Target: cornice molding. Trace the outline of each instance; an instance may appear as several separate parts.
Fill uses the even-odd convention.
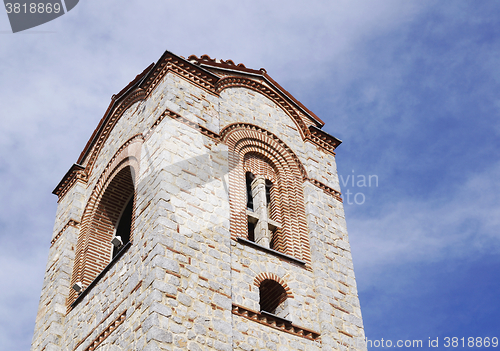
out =
[[[53,192],[61,200],[70,188],[78,181],[86,183],[93,169],[97,158],[112,130],[125,111],[137,102],[146,100],[167,74],[171,72],[202,88],[209,93],[219,97],[224,88],[241,87],[253,90],[265,96],[278,105],[295,123],[303,140],[311,142],[326,152],[335,155],[334,151],[341,141],[318,128],[324,123],[269,77],[264,69],[254,70],[247,68],[242,64],[237,65],[231,60],[221,60],[211,59],[208,55],[204,55],[199,58],[193,55],[187,60],[170,52],[166,51],[156,64],[152,64],[116,95],[113,95],[112,100],[104,116],[101,120],[81,154],[77,162],[66,174]],[[203,134],[217,140],[221,138],[218,134],[206,128],[196,125]],[[169,111],[171,117],[189,125],[194,124],[184,117]],[[229,72],[234,71],[231,76],[220,77],[221,69]],[[307,120],[311,121],[309,126]]]
[[[270,327],[284,332],[308,339],[312,341],[320,341],[320,335],[319,333],[303,327],[298,326],[283,319],[268,313],[255,311],[240,305],[233,303],[232,306],[232,313],[250,320]]]
[[[86,183],[87,179],[87,173],[85,172],[85,168],[81,165],[77,164],[73,164],[71,167],[56,187],[52,192],[54,194],[58,196],[58,200],[59,202],[67,192],[75,183],[75,182],[79,180]]]
[[[56,235],[51,241],[51,243],[50,247],[52,247],[56,242],[59,239],[69,226],[74,226],[72,227],[78,228],[80,224],[81,223],[75,220],[71,219],[67,222],[67,223]]]
[[[315,179],[311,178],[307,178],[306,180],[307,180],[312,184],[316,186],[322,190],[326,193],[332,196],[336,199],[341,202],[343,202],[342,198],[341,197],[341,193],[338,191],[334,189]]]
[[[343,142],[338,139],[324,131],[312,125],[308,128],[310,133],[306,139],[312,142],[330,154],[335,155],[334,149]]]
[[[86,351],[94,351],[110,334],[114,331],[125,321],[126,317],[126,313],[127,311],[125,310],[113,321],[92,341],[88,347],[83,350]]]
[[[153,90],[154,90],[169,71],[174,72],[199,86],[213,94],[215,94],[215,84],[219,78],[218,76],[186,60],[167,51],[158,62],[152,70],[147,76],[141,86],[146,92],[146,96],[149,96]]]
[[[217,142],[221,142],[221,136],[205,127],[202,126],[197,123],[190,120],[171,110],[167,108],[157,119],[149,129],[143,138],[146,140],[148,139],[156,128],[163,120],[167,116],[184,124],[192,128],[198,130],[202,134],[209,137]]]

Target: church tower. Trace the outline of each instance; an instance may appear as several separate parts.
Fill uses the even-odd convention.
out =
[[[321,130],[323,122],[271,78],[264,69],[254,70],[228,60],[215,60],[206,55],[185,59],[167,51],[116,95],[79,157],[54,190],[58,198],[58,207],[31,350],[44,351],[263,350],[365,350],[364,333],[335,160],[335,149],[341,141]]]

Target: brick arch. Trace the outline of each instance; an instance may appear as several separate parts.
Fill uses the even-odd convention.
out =
[[[243,87],[254,91],[265,96],[272,101],[284,111],[289,116],[299,129],[302,139],[309,137],[311,133],[298,112],[294,107],[292,103],[285,99],[281,93],[274,90],[260,82],[255,80],[239,76],[229,76],[221,79],[216,83],[216,91],[218,95],[224,90],[228,88]]]
[[[307,173],[304,167],[299,159],[291,149],[278,137],[274,134],[258,126],[248,123],[234,123],[226,126],[221,130],[220,135],[220,139],[225,142],[228,138],[228,136],[236,131],[242,130],[251,131],[255,131],[259,134],[253,134],[252,138],[256,138],[259,140],[269,142],[270,139],[275,143],[281,148],[286,151],[286,153],[293,161],[299,169],[301,176],[304,180],[308,179]]]
[[[110,180],[111,173],[116,172],[120,164],[121,164],[128,159],[132,168],[136,171],[140,170],[139,169],[139,165],[142,145],[144,141],[144,138],[142,134],[137,134],[125,142],[116,152],[110,160],[104,170],[101,174],[93,190],[93,194],[98,193],[103,187],[106,182]]]
[[[82,282],[85,289],[109,263],[112,257],[112,247],[111,240],[115,232],[115,227],[125,206],[129,201],[131,197],[135,197],[135,183],[139,172],[140,152],[143,140],[139,137],[134,137],[124,144],[111,159],[96,184],[87,203],[81,222],[81,228],[77,243],[75,259],[71,281],[71,286],[77,282]],[[76,298],[76,294],[71,288],[68,303],[71,304]],[[134,214],[132,220],[132,234],[134,225]],[[134,208],[133,213],[135,213],[135,203]]]
[[[278,138],[271,133],[259,127],[248,124],[236,124],[226,127],[221,133],[222,139],[229,148],[229,169],[231,218],[231,235],[233,239],[240,237],[246,238],[248,234],[246,208],[245,156],[250,155],[258,158],[276,173],[274,185],[276,190],[277,207],[282,226],[278,238],[275,242],[277,250],[310,263],[310,249],[305,210],[303,190],[303,180],[307,178],[304,168],[292,150]]]
[[[293,294],[292,294],[291,290],[284,280],[275,274],[273,273],[264,272],[257,275],[254,279],[254,285],[258,287],[260,287],[262,283],[266,280],[272,280],[276,282],[282,286],[286,292],[287,296],[287,298],[293,298]]]
[[[275,183],[277,179],[276,171],[272,167],[270,162],[263,157],[260,157],[260,155],[249,152],[245,154],[243,162],[243,167],[245,172],[250,172],[254,174],[261,174],[267,179]]]
[[[89,158],[85,167],[85,171],[87,178],[92,172],[96,162],[99,157],[99,155],[111,133],[111,132],[125,112],[133,105],[137,102],[145,100],[146,95],[143,89],[138,88],[127,96],[114,107],[114,111],[101,121],[98,127],[102,128],[96,136],[96,141],[86,155],[85,150],[81,154],[77,163],[83,162],[84,158]]]

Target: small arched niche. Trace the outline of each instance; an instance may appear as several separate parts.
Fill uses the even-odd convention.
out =
[[[279,283],[273,280],[269,279],[264,279],[261,283],[259,287],[259,298],[260,310],[277,316],[286,319],[290,319],[290,315],[287,300],[288,296],[287,292],[283,286]]]

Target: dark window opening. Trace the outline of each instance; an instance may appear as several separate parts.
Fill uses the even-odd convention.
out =
[[[266,189],[266,200],[267,206],[269,206],[271,202],[271,189],[273,185],[273,184],[270,180],[266,179],[265,183]]]
[[[251,172],[247,172],[246,175],[246,181],[247,201],[247,209],[251,210],[252,211],[254,210],[253,203],[253,198],[252,194],[251,185],[255,177]]]
[[[113,247],[113,258],[120,251],[123,246],[127,244],[130,240],[131,234],[133,207],[133,202],[134,198],[133,195],[125,207],[119,220],[116,227],[116,232],[115,236],[121,238],[122,245]]]
[[[260,302],[260,310],[270,313],[275,314],[278,307],[286,300],[287,296],[286,290],[277,282],[273,280],[267,279],[261,283],[259,288]]]
[[[270,180],[266,179],[265,182],[266,200],[266,205],[268,214],[268,218],[271,218],[271,189],[273,185],[273,184]]]
[[[248,240],[255,242],[255,224],[250,222],[248,222]]]

